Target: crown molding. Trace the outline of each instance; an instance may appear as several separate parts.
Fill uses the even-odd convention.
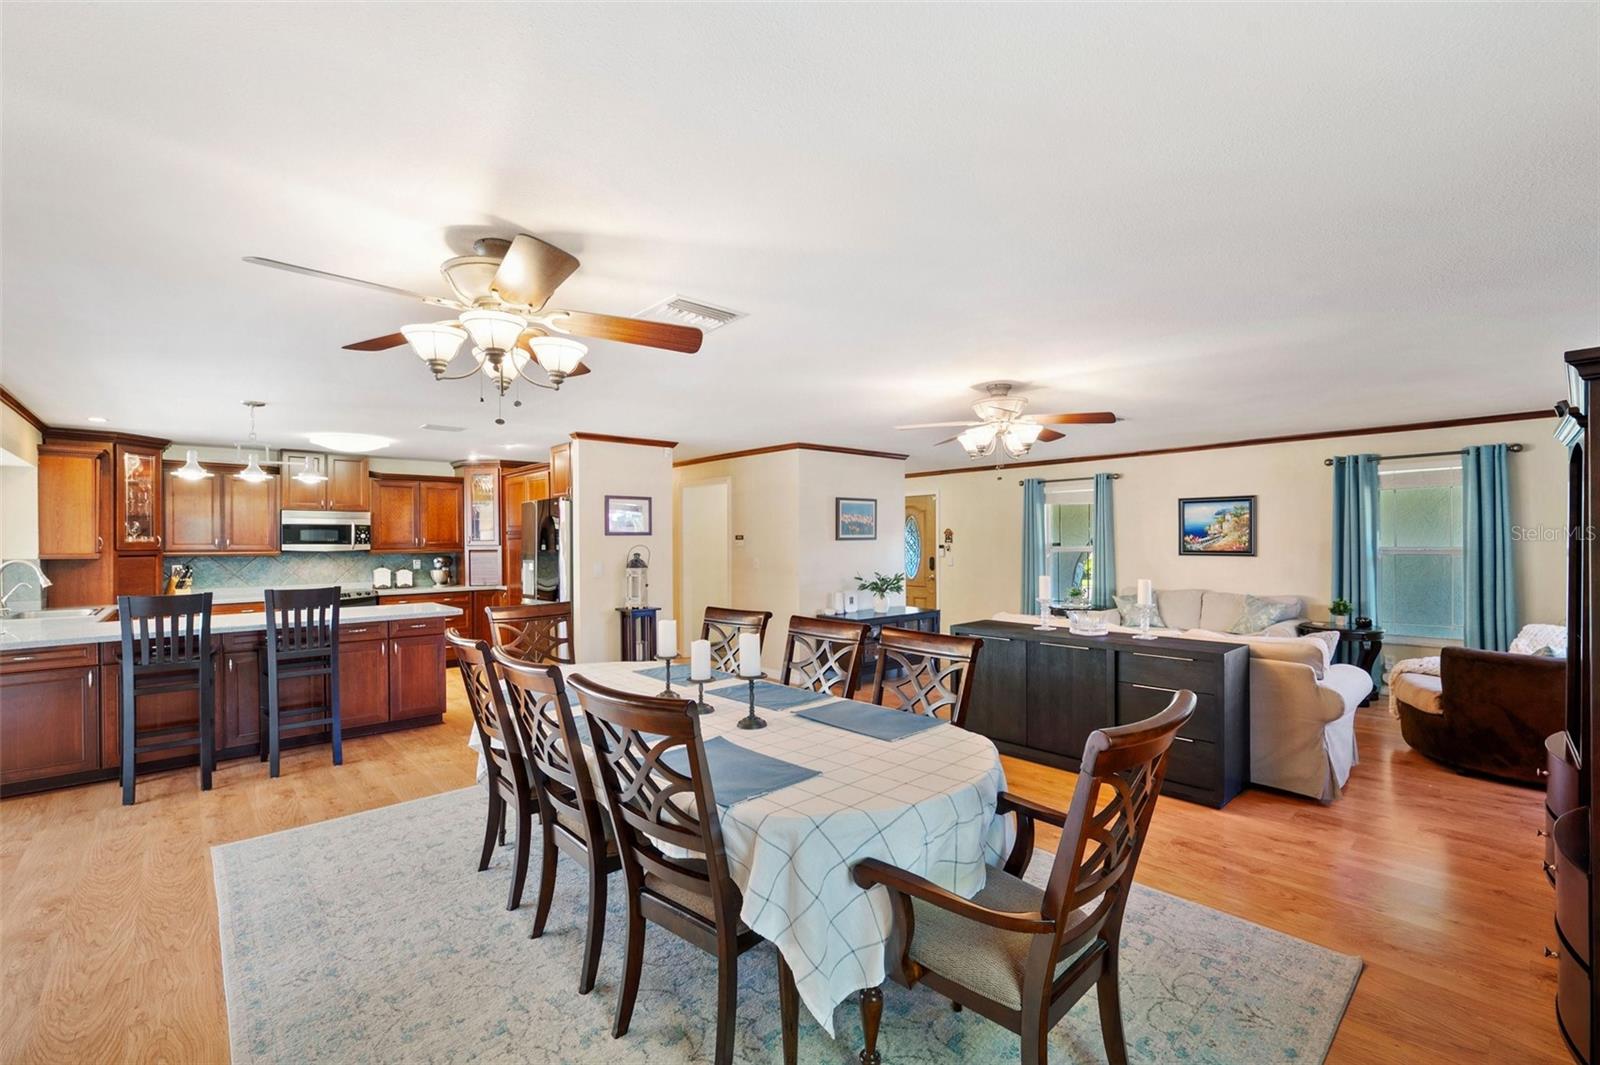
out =
[[[47,430],[46,424],[25,405],[6,389],[0,386],[0,402],[9,407],[42,434]]]
[[[674,462],[675,468],[726,460],[796,450],[807,450],[901,461],[907,460],[908,455],[904,454],[802,442],[793,442],[782,444],[698,457]]]
[[[639,446],[673,448],[677,447],[677,442],[672,441],[584,432],[571,432],[569,438],[575,441],[580,440],[586,440]]]

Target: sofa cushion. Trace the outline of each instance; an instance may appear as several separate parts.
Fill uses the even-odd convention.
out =
[[[1390,683],[1391,699],[1394,704],[1404,703],[1420,711],[1431,714],[1443,714],[1442,691],[1442,677],[1411,673],[1404,673],[1393,678]]]
[[[1189,590],[1158,590],[1155,594],[1156,600],[1167,627],[1182,629],[1201,628],[1202,601],[1205,594],[1204,590],[1193,589]]]
[[[1249,597],[1241,593],[1204,591],[1199,619],[1195,627],[1223,633],[1234,632],[1234,627],[1245,613],[1246,602]]]
[[[1300,618],[1303,605],[1300,597],[1262,597],[1246,594],[1244,598],[1244,609],[1239,619],[1228,631],[1243,634],[1263,632],[1276,624]],[[1292,631],[1281,634],[1296,635]]]
[[[1126,626],[1137,627],[1140,623],[1135,611],[1137,604],[1137,597],[1133,595],[1118,595],[1113,597],[1120,620],[1120,624]],[[1155,616],[1150,619],[1150,625],[1154,628],[1176,627],[1163,620],[1164,616],[1161,611],[1158,600]]]

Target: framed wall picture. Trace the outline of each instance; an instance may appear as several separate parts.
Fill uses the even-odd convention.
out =
[[[605,495],[605,535],[647,536],[652,535],[652,497],[637,497],[613,495]]]
[[[875,540],[877,535],[877,500],[841,497],[836,497],[836,540]]]
[[[1238,496],[1179,499],[1179,555],[1254,556],[1257,552],[1256,529],[1256,496]]]

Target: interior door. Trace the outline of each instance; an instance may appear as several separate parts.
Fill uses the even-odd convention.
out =
[[[906,512],[904,529],[905,547],[906,601],[908,606],[920,609],[936,609],[937,595],[935,564],[935,495],[919,495],[905,497]]]

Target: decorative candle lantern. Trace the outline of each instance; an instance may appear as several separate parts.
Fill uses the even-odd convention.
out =
[[[648,547],[642,545],[632,548],[625,564],[625,607],[641,607],[646,605],[648,592],[648,569],[649,551]]]

